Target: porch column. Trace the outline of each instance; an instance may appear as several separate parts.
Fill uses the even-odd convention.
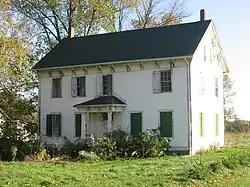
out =
[[[111,132],[112,130],[112,112],[108,112],[108,121],[107,119],[108,132]]]

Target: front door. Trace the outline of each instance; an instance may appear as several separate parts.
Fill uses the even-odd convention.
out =
[[[142,113],[132,113],[130,114],[131,126],[131,134],[132,136],[136,136],[140,133],[142,132]]]

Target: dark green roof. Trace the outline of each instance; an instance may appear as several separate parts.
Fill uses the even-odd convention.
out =
[[[187,56],[193,55],[198,45],[210,23],[211,19],[207,21],[203,21],[167,26],[163,27],[142,29],[97,35],[64,39],[58,44],[34,66],[34,69],[69,66],[91,64],[121,61],[139,60],[176,57]]]
[[[86,106],[103,105],[111,105],[116,104],[125,105],[126,103],[118,98],[114,96],[110,95],[111,96],[100,96],[96,98],[90,100],[79,104],[74,105],[73,107],[81,107]]]

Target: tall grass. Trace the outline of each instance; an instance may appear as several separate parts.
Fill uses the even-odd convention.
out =
[[[246,146],[250,146],[250,132],[238,132],[240,133],[234,132],[226,132],[225,135],[225,146],[228,147],[237,147]]]

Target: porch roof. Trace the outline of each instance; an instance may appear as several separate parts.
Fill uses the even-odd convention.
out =
[[[88,101],[78,104],[77,104],[72,107],[76,107],[76,108],[80,107],[95,106],[112,105],[126,105],[126,103],[120,99],[115,96],[100,96],[98,97],[97,97]]]

